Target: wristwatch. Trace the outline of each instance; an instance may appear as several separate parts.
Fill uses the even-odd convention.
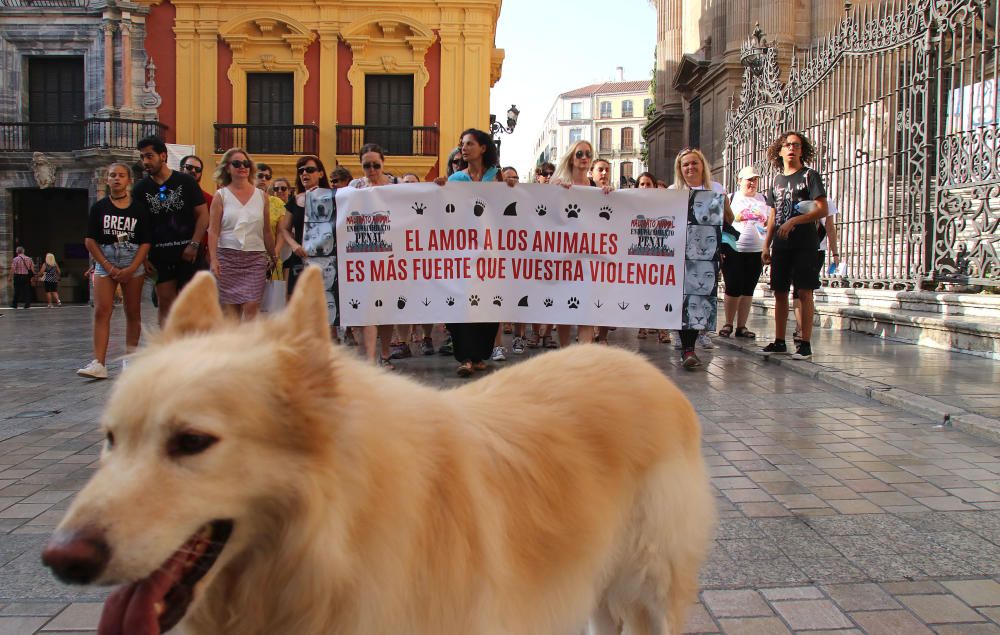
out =
[[[189,242],[189,245],[195,248],[195,249],[199,249],[201,245],[201,243],[197,241],[193,240]]]

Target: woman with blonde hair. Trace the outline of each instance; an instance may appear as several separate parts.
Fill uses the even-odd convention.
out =
[[[145,275],[145,262],[153,240],[152,217],[146,205],[131,196],[132,172],[130,165],[117,162],[109,166],[106,179],[107,196],[94,203],[90,210],[85,245],[94,261],[92,279],[94,296],[93,345],[94,358],[87,366],[78,370],[77,375],[93,379],[107,379],[106,358],[110,335],[110,322],[117,290],[122,287],[124,299],[126,354],[138,347],[141,334],[141,298]]]
[[[732,223],[734,217],[730,205],[728,194],[724,187],[719,183],[711,180],[711,171],[707,160],[700,150],[688,147],[681,150],[676,157],[674,165],[674,182],[669,189],[690,190],[709,190],[723,195],[724,205],[724,223]],[[679,331],[682,363],[685,368],[690,370],[703,365],[695,353],[695,344],[699,343],[705,348],[715,348],[707,334],[701,333],[695,329],[683,329]],[[687,223],[691,225],[691,214]],[[718,264],[718,254],[715,259]]]
[[[58,285],[61,275],[61,271],[56,261],[54,254],[48,252],[39,273],[39,277],[43,282],[49,309],[54,306],[53,302],[60,307],[62,304],[58,294]]]
[[[253,176],[254,163],[243,148],[231,148],[223,156],[215,172],[216,181],[219,187],[212,199],[208,232],[209,238],[208,244],[211,270],[218,282],[220,302],[226,310],[245,320],[253,319],[259,311],[268,269],[273,262],[274,240],[271,228],[268,195],[255,187]]]

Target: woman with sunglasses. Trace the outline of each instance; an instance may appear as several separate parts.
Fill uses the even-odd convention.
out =
[[[290,192],[285,206],[286,212],[279,224],[279,233],[291,253],[283,262],[288,295],[293,292],[297,279],[303,268],[308,257],[307,253],[302,245],[305,215],[305,193],[318,187],[330,189],[330,185],[322,161],[314,155],[303,155],[296,163],[295,196]]]
[[[384,153],[379,145],[372,143],[364,144],[359,153],[359,159],[365,175],[350,182],[349,187],[361,189],[398,183],[396,178],[384,173],[383,169],[385,164]],[[390,360],[392,353],[391,347],[393,336],[394,325],[379,325],[362,327],[362,339],[367,357],[373,362],[384,368],[391,370],[395,368]]]
[[[692,190],[710,190],[723,195],[724,205],[724,222],[731,224],[734,218],[727,191],[720,183],[711,180],[711,171],[707,160],[702,152],[695,148],[684,148],[677,155],[674,165],[674,182],[669,189]],[[696,342],[708,350],[715,347],[708,335],[694,329],[683,329],[679,331],[682,365],[687,369],[691,370],[703,365],[695,352]],[[716,256],[716,265],[718,265],[718,256]]]
[[[95,263],[92,278],[94,296],[93,347],[94,358],[87,366],[77,371],[78,375],[93,379],[105,379],[109,376],[105,365],[110,333],[110,323],[117,289],[123,289],[126,326],[125,333],[126,353],[130,353],[138,346],[141,333],[141,299],[145,273],[144,263],[152,244],[152,221],[148,208],[134,199],[130,192],[132,181],[132,170],[127,164],[115,162],[109,166],[106,179],[107,195],[92,206],[89,215],[85,245]]]
[[[251,320],[259,312],[267,271],[273,261],[274,239],[271,228],[268,196],[254,185],[254,163],[243,148],[231,148],[222,157],[214,175],[219,188],[213,198],[208,229],[211,270],[216,277],[219,289],[219,299],[224,309],[244,320]]]

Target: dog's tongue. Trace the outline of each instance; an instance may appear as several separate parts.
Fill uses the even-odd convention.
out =
[[[163,603],[167,593],[179,580],[184,567],[184,558],[175,556],[165,565],[146,578],[117,588],[105,602],[98,628],[99,635],[160,635],[159,616],[155,608],[156,603]]]

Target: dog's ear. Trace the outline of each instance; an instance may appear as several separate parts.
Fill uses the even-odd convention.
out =
[[[197,273],[189,284],[185,287],[172,306],[163,331],[164,340],[174,340],[192,333],[211,331],[221,325],[224,320],[219,302],[217,289],[214,277],[206,270]]]
[[[329,342],[329,322],[326,298],[321,269],[317,266],[307,266],[300,275],[296,283],[294,291],[285,311],[285,318],[293,327],[295,331]]]

